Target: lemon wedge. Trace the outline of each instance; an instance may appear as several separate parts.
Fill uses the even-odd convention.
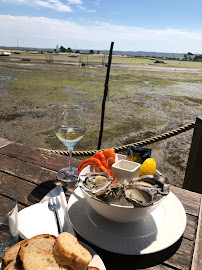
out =
[[[139,177],[143,176],[144,175],[151,175],[155,174],[156,168],[156,163],[154,159],[152,158],[147,158],[143,163],[140,168]]]

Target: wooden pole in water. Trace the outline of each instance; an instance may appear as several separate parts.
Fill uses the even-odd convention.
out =
[[[100,131],[98,143],[98,148],[96,149],[100,150],[102,139],[103,129],[104,123],[105,107],[106,100],[108,93],[108,84],[110,71],[112,56],[112,54],[114,42],[111,42],[111,46],[110,49],[108,62],[107,69],[105,84],[103,99],[102,104],[102,111],[101,118]]]

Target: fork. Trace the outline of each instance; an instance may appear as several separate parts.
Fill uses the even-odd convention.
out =
[[[57,197],[52,197],[54,198],[49,198],[48,205],[49,210],[54,211],[56,216],[58,228],[59,233],[62,233],[63,231],[63,230],[60,219],[58,212],[58,211],[61,207],[61,205]]]

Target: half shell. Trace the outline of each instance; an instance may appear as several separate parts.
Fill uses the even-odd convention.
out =
[[[138,186],[131,184],[131,185],[129,184],[124,187],[125,198],[131,202],[134,206],[140,206],[144,207],[148,206],[152,204],[156,195],[156,191],[153,189],[148,188],[143,186],[137,185]]]
[[[144,176],[137,178],[132,179],[129,183],[138,186],[143,186],[149,188],[154,189],[156,190],[158,194],[165,195],[166,195],[169,193],[169,189],[170,185],[168,179],[165,177],[157,175],[144,175]]]
[[[94,194],[100,193],[104,193],[112,182],[113,178],[110,176],[104,173],[90,173],[86,175],[79,178],[79,183],[77,184],[85,190],[85,191],[90,192]]]

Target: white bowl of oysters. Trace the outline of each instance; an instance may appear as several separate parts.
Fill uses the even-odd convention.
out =
[[[114,178],[102,172],[93,172],[91,167],[87,166],[80,174],[78,186],[80,186],[83,196],[95,211],[104,217],[112,221],[126,223],[135,221],[140,219],[151,213],[153,211],[159,206],[169,192],[169,181],[157,171],[154,175],[145,175],[141,177],[137,177],[130,179],[119,179],[116,184],[113,183]]]

